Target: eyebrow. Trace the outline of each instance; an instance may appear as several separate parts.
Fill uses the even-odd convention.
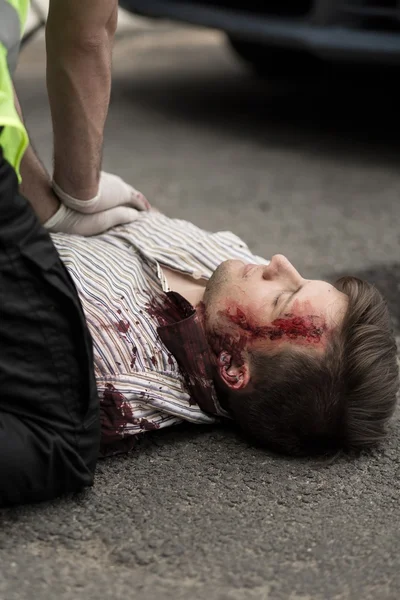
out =
[[[279,316],[281,315],[284,310],[295,296],[300,292],[303,287],[303,285],[300,286],[300,287],[291,294],[290,295],[282,306],[279,311]]]

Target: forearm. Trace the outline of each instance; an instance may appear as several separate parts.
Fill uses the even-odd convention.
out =
[[[52,189],[50,179],[47,171],[36,154],[30,143],[22,159],[20,169],[22,180],[20,187],[21,194],[25,196],[32,206],[41,222],[44,223],[55,214],[59,207],[59,202]],[[23,116],[17,96],[14,90],[14,101],[17,111],[23,121]]]
[[[21,194],[25,196],[30,203],[41,223],[43,224],[55,214],[59,207],[60,203],[53,191],[48,173],[41,163],[30,144],[25,153],[21,163],[21,170],[22,182],[20,188]]]
[[[117,3],[113,0],[51,0],[46,32],[47,60],[47,85],[53,123],[54,141],[54,179],[65,192],[82,200],[94,197],[97,192],[101,164],[104,127],[110,98],[112,45],[117,21]]]

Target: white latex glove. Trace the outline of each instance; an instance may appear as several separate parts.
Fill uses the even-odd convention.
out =
[[[129,223],[135,220],[139,217],[139,211],[133,208],[126,206],[119,206],[91,214],[84,214],[67,207],[61,203],[60,208],[48,221],[44,223],[44,227],[51,232],[57,232],[70,233],[85,236],[90,236],[99,234],[112,227],[117,225]]]
[[[139,210],[149,210],[151,206],[143,194],[128,184],[119,177],[102,171],[100,175],[98,194],[94,198],[87,200],[80,200],[71,196],[63,191],[53,179],[52,186],[55,193],[64,205],[76,211],[87,214],[100,213],[118,207],[127,206]],[[124,219],[123,223],[129,222]],[[125,213],[120,213],[121,217]],[[118,225],[115,221],[113,224]]]

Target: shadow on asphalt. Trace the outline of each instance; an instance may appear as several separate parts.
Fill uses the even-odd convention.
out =
[[[322,74],[312,77],[293,77],[285,81],[266,80],[245,69],[234,69],[219,60],[216,66],[211,65],[212,57],[208,48],[208,61],[199,62],[198,68],[180,58],[178,69],[173,61],[164,68],[162,79],[135,73],[125,92],[133,103],[140,103],[169,119],[212,130],[218,134],[226,133],[263,144],[320,155],[321,161],[326,156],[337,156],[342,160],[348,157],[363,164],[384,165],[398,165],[399,138],[396,127],[400,94],[393,88],[399,71],[387,69],[368,71],[347,67],[325,68]],[[224,52],[223,48],[216,47],[216,52]]]

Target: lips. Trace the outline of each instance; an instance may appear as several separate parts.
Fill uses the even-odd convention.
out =
[[[244,269],[243,271],[243,275],[245,276],[249,274],[253,269],[257,267],[257,265],[251,264],[247,264]]]

